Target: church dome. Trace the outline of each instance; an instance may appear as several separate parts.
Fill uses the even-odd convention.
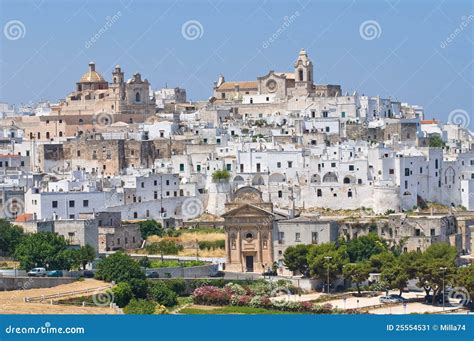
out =
[[[104,78],[97,72],[95,70],[95,63],[90,61],[89,66],[89,70],[85,73],[84,73],[79,82],[82,83],[99,83],[106,82]]]

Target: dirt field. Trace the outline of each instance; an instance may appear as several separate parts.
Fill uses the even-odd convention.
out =
[[[116,314],[115,310],[107,307],[85,307],[77,306],[55,305],[51,305],[47,303],[25,303],[24,298],[44,295],[48,295],[78,290],[98,288],[106,285],[108,283],[92,279],[85,280],[58,286],[51,288],[33,289],[9,291],[0,291],[0,314]]]

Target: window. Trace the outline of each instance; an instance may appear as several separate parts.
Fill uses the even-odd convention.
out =
[[[352,196],[352,192],[350,189],[348,192],[348,197],[351,198]]]
[[[199,172],[201,171],[201,165],[197,165],[196,168],[198,173]]]
[[[283,196],[283,194],[281,190],[279,190],[278,193],[278,198],[282,198]]]
[[[288,168],[292,168],[292,161],[288,161]]]
[[[435,236],[435,229],[432,228],[430,231],[430,234],[431,236]]]
[[[330,132],[330,127],[325,127],[325,132]]]
[[[133,216],[135,217],[133,218],[138,218],[138,213],[136,212],[134,212]]]
[[[277,162],[277,168],[281,168],[281,162]]]
[[[296,232],[298,233],[295,233],[295,242],[300,242],[300,233]]]
[[[323,118],[328,118],[328,111],[323,111]]]
[[[312,244],[318,244],[318,232],[312,232]]]
[[[419,229],[415,229],[415,236],[420,236],[421,234],[421,230]]]
[[[394,169],[389,169],[389,174],[393,175],[394,173]]]
[[[69,202],[69,206],[70,208],[74,208],[75,206],[75,201],[74,200],[70,200]]]
[[[336,163],[331,163],[331,167],[334,168],[336,167]]]
[[[405,171],[405,176],[409,176],[410,174],[410,169],[409,168],[405,168],[405,169],[404,173]]]
[[[158,198],[158,192],[156,191],[154,191],[154,199],[157,200]]]
[[[49,139],[50,137],[50,133],[48,132],[46,132],[46,138]]]
[[[141,97],[139,92],[137,92],[135,96],[135,102],[140,102],[141,101]]]
[[[437,163],[439,163],[437,158],[435,161],[435,169],[438,169],[439,164]]]
[[[83,207],[89,207],[89,200],[83,200]]]
[[[78,149],[76,155],[77,153],[77,157],[80,157],[81,155],[81,151],[79,150]]]
[[[304,70],[300,69],[298,70],[299,80],[299,81],[303,81],[303,71]]]
[[[279,244],[283,244],[284,242],[284,232],[278,232],[278,240]]]
[[[168,180],[166,180],[166,186],[169,186],[170,185],[170,181]]]
[[[180,172],[183,172],[184,170],[184,164],[180,164],[179,169],[180,167]]]
[[[261,165],[262,164],[258,163],[256,165],[257,172],[261,172]]]
[[[230,171],[231,171],[232,167],[231,168],[232,165],[231,164],[227,164],[226,167],[227,170]]]
[[[58,206],[58,201],[52,201],[52,208],[57,208]]]
[[[346,113],[345,112],[341,112],[341,117],[344,118],[346,117]]]
[[[317,189],[317,197],[322,197],[322,190],[321,189]]]
[[[141,182],[141,188],[144,188],[144,182]]]
[[[349,165],[349,171],[354,171],[354,165]]]

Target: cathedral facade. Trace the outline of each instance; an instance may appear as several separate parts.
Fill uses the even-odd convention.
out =
[[[313,65],[305,50],[302,48],[293,66],[293,72],[276,72],[272,70],[265,75],[257,78],[257,81],[249,81],[227,82],[222,74],[214,85],[214,92],[211,100],[214,102],[240,102],[248,104],[284,101],[292,97],[304,96],[305,97],[334,97],[342,94],[340,85],[320,85],[314,84],[314,80]]]

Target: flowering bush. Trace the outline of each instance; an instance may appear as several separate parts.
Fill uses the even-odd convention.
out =
[[[230,290],[233,295],[243,295],[247,294],[247,292],[241,285],[232,283],[229,283],[225,285],[225,286],[226,289]]]
[[[229,288],[225,288],[223,289],[211,286],[204,286],[195,289],[193,293],[193,301],[198,304],[217,305],[229,305],[232,294]]]
[[[252,298],[251,296],[247,295],[237,296],[239,295],[233,295],[231,299],[231,305],[240,306],[247,306],[249,305]]]
[[[252,297],[249,303],[250,306],[252,307],[259,308],[263,308],[267,307],[271,305],[271,302],[268,296],[261,296],[257,295],[257,296]]]

